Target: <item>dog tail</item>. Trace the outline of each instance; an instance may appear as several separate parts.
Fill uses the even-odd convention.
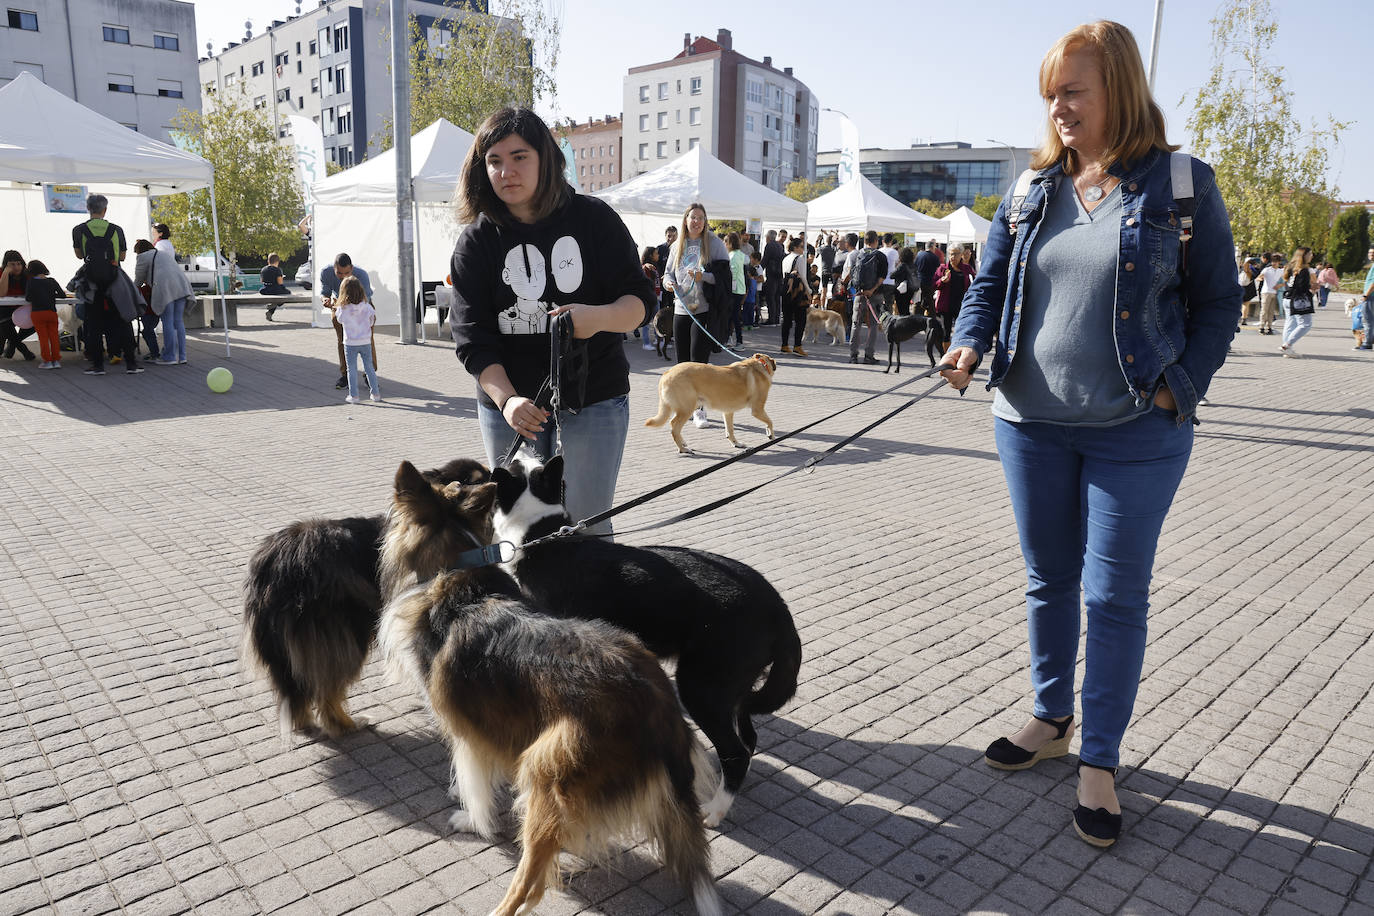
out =
[[[751,693],[745,703],[749,714],[771,713],[782,707],[796,692],[798,674],[802,658],[801,642],[790,614],[784,604],[780,617],[783,627],[774,644],[773,660],[765,682],[759,689]]]
[[[694,784],[689,791],[682,791],[682,787],[670,788],[668,784],[680,783],[682,776],[669,773],[663,789],[671,794],[671,799],[654,806],[656,810],[654,834],[665,866],[691,895],[697,912],[703,916],[718,916],[723,912],[710,865],[710,853],[698,800],[695,796],[704,788],[704,778],[713,779],[714,772],[702,746],[695,736],[690,735],[692,747],[690,755]]]
[[[672,414],[672,408],[660,397],[658,412],[655,416],[646,420],[644,424],[647,427],[658,427],[664,425],[670,418]]]

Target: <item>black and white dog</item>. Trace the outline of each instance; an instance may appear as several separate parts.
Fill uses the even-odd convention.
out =
[[[651,323],[652,330],[655,340],[655,348],[658,355],[666,359],[672,358],[667,351],[668,346],[673,345],[674,325],[673,306],[666,306],[659,309]]]
[[[926,334],[926,351],[932,367],[936,365],[938,359],[943,354],[944,330],[940,318],[916,315],[896,316],[886,312],[879,318],[879,323],[889,343],[889,359],[885,374],[893,368],[893,359],[894,347],[896,352],[896,372],[900,373],[900,344],[923,332]]]
[[[715,747],[722,766],[722,783],[703,810],[706,823],[714,827],[724,818],[743,782],[758,740],[749,716],[776,711],[794,695],[801,661],[801,643],[785,601],[764,577],[746,564],[707,552],[667,546],[633,547],[594,537],[562,537],[519,550],[509,567],[529,601],[555,615],[608,621],[633,633],[660,659],[677,658],[676,679],[681,704]],[[563,504],[563,460],[557,455],[546,464],[522,463],[492,473],[498,496],[493,522],[496,539],[519,547],[571,523]],[[754,685],[768,672],[760,688]]]

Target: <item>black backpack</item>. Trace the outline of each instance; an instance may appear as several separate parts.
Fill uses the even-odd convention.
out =
[[[94,234],[86,223],[81,226],[84,255],[84,277],[102,292],[108,290],[115,280],[117,270],[113,240],[115,236],[113,225],[107,224],[107,235],[99,236]]]
[[[881,251],[877,249],[866,248],[859,253],[856,261],[857,273],[857,279],[856,286],[860,291],[867,292],[879,285],[887,277],[888,267],[887,256]]]

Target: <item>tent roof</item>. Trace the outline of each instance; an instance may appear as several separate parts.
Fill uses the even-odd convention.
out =
[[[766,221],[801,225],[806,218],[805,205],[772,190],[746,177],[698,146],[663,166],[594,194],[606,202],[620,214],[640,214],[677,219],[693,201],[702,203],[711,219],[745,220],[759,218]]]
[[[473,135],[441,117],[411,138],[412,193],[417,202],[447,202],[453,200],[465,159],[475,139]],[[394,203],[396,199],[396,151],[392,149],[368,159],[360,164],[314,184],[313,189],[317,203]]]
[[[860,175],[828,193],[808,202],[807,228],[818,230],[869,230],[913,233],[929,238],[946,239],[949,227],[943,222],[920,213],[884,193],[868,179]]]
[[[976,213],[966,206],[962,206],[941,221],[949,225],[949,241],[953,243],[986,242],[991,222]]]
[[[179,193],[209,186],[214,168],[204,158],[141,134],[95,112],[44,84],[27,70],[0,90],[0,122],[6,126],[0,144],[0,180],[34,183],[115,183],[145,186],[152,195]]]

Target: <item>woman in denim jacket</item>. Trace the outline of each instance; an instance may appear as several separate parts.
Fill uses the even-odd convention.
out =
[[[1039,86],[1049,112],[1047,139],[1031,163],[1037,171],[1023,202],[1005,197],[992,224],[981,272],[963,302],[945,361],[957,368],[942,374],[960,389],[996,338],[990,378],[998,449],[1010,493],[1026,568],[1033,716],[1023,728],[987,748],[988,765],[1015,771],[1066,753],[1074,730],[1074,682],[1080,623],[1080,589],[1087,620],[1076,832],[1094,846],[1110,846],[1119,835],[1122,819],[1113,781],[1143,666],[1150,577],[1159,533],[1190,456],[1197,405],[1226,355],[1241,310],[1229,223],[1210,168],[1193,159],[1193,238],[1187,239],[1188,212],[1175,197],[1163,117],[1150,95],[1137,45],[1128,28],[1102,20],[1073,29],[1050,50],[1041,64]]]

